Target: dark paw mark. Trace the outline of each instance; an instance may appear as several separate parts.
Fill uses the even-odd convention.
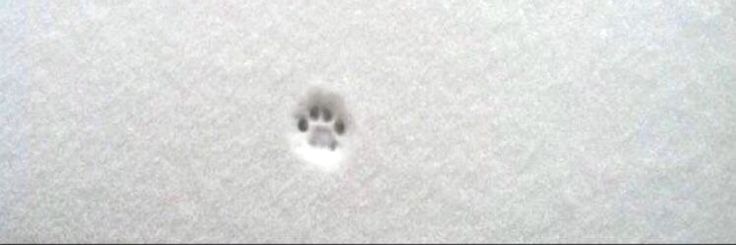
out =
[[[308,142],[311,146],[325,148],[332,150],[335,150],[340,144],[336,136],[343,135],[345,132],[345,123],[339,114],[335,115],[332,110],[325,107],[317,106],[311,106],[305,115],[298,117],[297,122],[297,127],[300,132],[308,134]]]
[[[297,128],[300,133],[304,133],[305,139],[310,146],[325,149],[335,150],[344,146],[342,140],[350,140],[341,138],[347,133],[347,126],[352,127],[350,117],[344,106],[342,97],[337,94],[321,89],[314,89],[307,94],[299,108],[296,112],[296,120]]]
[[[308,128],[308,121],[304,118],[300,118],[298,121],[298,127],[299,131],[304,132],[306,132]]]
[[[329,121],[332,119],[332,112],[328,109],[323,109],[323,120],[328,122]]]
[[[334,125],[334,129],[337,134],[340,135],[344,134],[345,130],[345,125],[343,121],[341,120],[337,120]]]
[[[319,115],[319,108],[316,106],[314,106],[310,109],[309,113],[309,117],[313,120],[314,120],[318,119]]]

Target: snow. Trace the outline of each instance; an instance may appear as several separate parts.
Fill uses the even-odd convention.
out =
[[[736,128],[736,4],[732,1],[362,1],[159,1],[115,0],[107,1],[0,1],[0,242],[460,242],[736,242]],[[303,153],[290,135],[295,129],[292,111],[315,80],[342,96],[354,122],[349,155]]]

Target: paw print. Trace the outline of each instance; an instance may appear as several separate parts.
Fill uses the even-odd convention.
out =
[[[312,105],[309,109],[307,115],[299,117],[296,125],[298,130],[303,133],[308,134],[308,144],[313,147],[326,148],[334,151],[340,145],[339,143],[338,136],[345,134],[345,123],[339,116],[334,115],[333,108],[330,108],[324,105]]]
[[[346,153],[350,145],[351,124],[350,117],[346,110],[341,97],[335,93],[314,87],[307,95],[298,106],[294,113],[294,120],[292,126],[292,142],[293,150],[303,159],[324,169],[334,170]]]

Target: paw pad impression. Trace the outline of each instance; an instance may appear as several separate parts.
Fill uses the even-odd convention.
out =
[[[346,156],[349,146],[349,138],[347,137],[350,131],[350,119],[349,115],[345,109],[342,97],[332,92],[319,88],[312,88],[302,100],[297,107],[293,114],[294,119],[293,126],[294,132],[291,137],[292,145],[292,150],[303,160],[310,164],[315,166],[324,171],[335,171]]]

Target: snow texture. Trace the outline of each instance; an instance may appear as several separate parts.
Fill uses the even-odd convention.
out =
[[[736,60],[736,1],[723,0],[420,1],[322,0],[174,1],[101,0],[97,1],[0,1],[0,242],[723,242],[736,243]],[[293,112],[314,83],[341,96],[353,122],[344,139],[352,140],[350,156],[335,162],[335,171],[321,171],[303,160],[287,136],[299,129]]]

